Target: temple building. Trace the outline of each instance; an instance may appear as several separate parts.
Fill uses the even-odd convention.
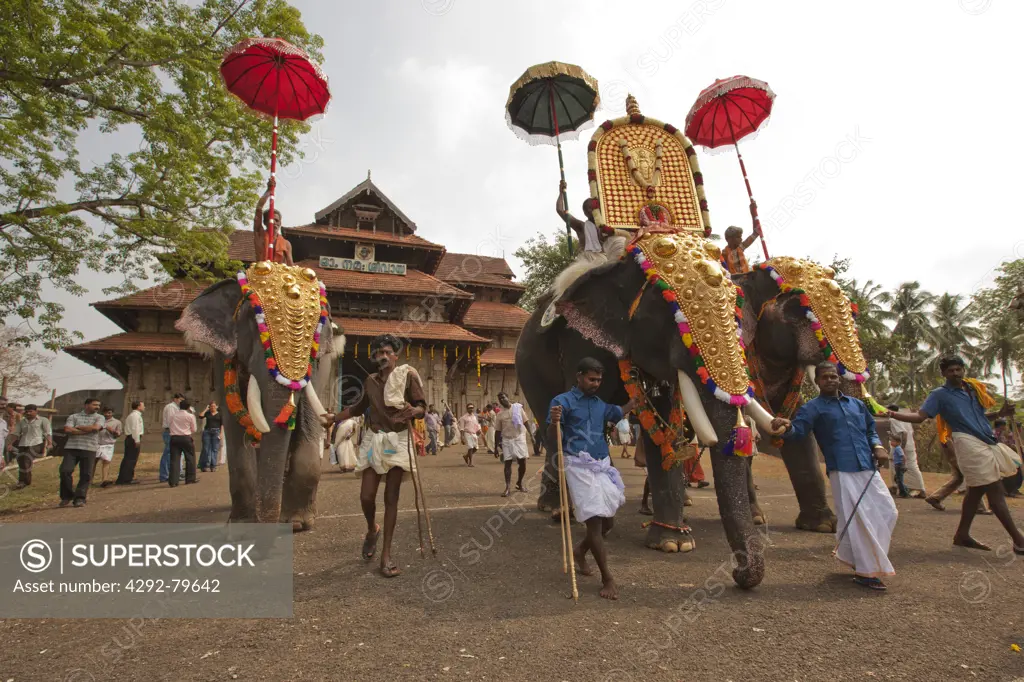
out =
[[[366,376],[373,371],[369,356],[369,341],[378,334],[390,331],[404,342],[400,358],[415,367],[423,380],[428,399],[440,410],[446,401],[457,414],[468,403],[496,402],[498,391],[520,394],[514,366],[514,349],[529,313],[516,305],[524,291],[504,259],[449,252],[443,246],[418,237],[415,225],[369,178],[316,214],[312,224],[282,229],[292,246],[295,265],[313,268],[326,287],[333,318],[348,340],[338,373],[344,376],[337,396],[321,396],[329,410],[341,399],[344,405],[354,401]],[[213,396],[213,364],[188,347],[174,325],[182,310],[209,284],[178,278],[118,299],[93,303],[93,307],[125,330],[119,334],[69,347],[65,351],[118,379],[124,386],[123,413],[128,414],[132,400],[144,400],[150,407],[150,423],[175,392],[182,392],[197,405],[205,405]],[[253,232],[238,229],[229,236],[228,256],[247,265],[255,260]],[[151,429],[148,435],[159,440],[159,429]]]

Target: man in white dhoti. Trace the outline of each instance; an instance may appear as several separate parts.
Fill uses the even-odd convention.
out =
[[[586,523],[587,535],[573,551],[578,569],[584,576],[593,574],[586,562],[586,552],[591,551],[600,571],[603,585],[599,596],[610,599],[618,599],[617,587],[608,568],[603,538],[614,526],[614,513],[625,503],[624,486],[619,472],[611,465],[608,446],[604,434],[606,422],[617,422],[636,406],[632,400],[622,407],[607,404],[596,395],[603,379],[604,367],[596,358],[582,358],[577,367],[577,385],[567,392],[554,397],[549,408],[548,442],[556,442],[556,424],[561,424],[561,439],[564,456],[566,485],[574,506],[576,520]]]
[[[838,520],[836,558],[855,569],[855,583],[876,590],[887,589],[879,577],[894,575],[894,570],[887,556],[898,513],[887,486],[878,471],[874,455],[884,459],[886,455],[876,431],[874,418],[864,402],[839,392],[839,378],[835,364],[825,362],[818,365],[815,380],[821,395],[802,406],[791,421],[777,417],[772,423],[773,433],[785,439],[799,440],[813,432],[826,461],[826,469],[831,485]]]
[[[396,577],[401,571],[391,557],[391,548],[397,517],[400,488],[403,479],[412,475],[415,457],[409,457],[412,445],[411,420],[422,419],[426,410],[426,402],[421,381],[414,368],[408,365],[397,366],[398,355],[403,343],[393,335],[383,333],[371,341],[371,354],[380,371],[367,377],[362,394],[358,402],[336,414],[326,414],[323,421],[337,425],[356,416],[365,415],[362,440],[356,460],[355,474],[361,477],[360,500],[367,526],[362,552],[363,559],[373,559],[381,527],[375,523],[376,498],[381,478],[385,479],[384,547],[381,555],[380,570],[385,577]]]
[[[1015,475],[1019,462],[1017,454],[995,438],[989,419],[1014,413],[1014,404],[1008,401],[1003,409],[987,415],[984,408],[994,406],[995,400],[989,396],[981,383],[964,377],[965,369],[963,359],[954,356],[940,359],[940,368],[945,379],[945,384],[933,390],[917,412],[889,412],[889,418],[915,424],[937,416],[937,430],[949,429],[959,469],[967,486],[967,493],[964,498],[960,522],[953,539],[953,545],[983,550],[991,550],[988,546],[974,539],[969,532],[983,495],[987,497],[990,508],[1011,537],[1015,554],[1024,555],[1024,537],[1015,525],[1006,502],[1002,478]]]
[[[498,394],[499,402],[503,408],[495,417],[494,426],[496,433],[500,434],[502,455],[504,464],[504,475],[506,486],[501,497],[508,497],[511,493],[511,474],[513,461],[518,462],[518,474],[516,490],[524,493],[529,491],[523,486],[523,481],[526,471],[526,462],[528,455],[526,416],[522,404],[511,402],[506,393],[502,392]]]
[[[467,404],[466,413],[458,420],[458,429],[461,431],[464,443],[467,448],[467,454],[463,455],[464,462],[470,467],[474,466],[472,459],[478,448],[479,435],[481,427],[475,412],[475,408],[473,404]]]

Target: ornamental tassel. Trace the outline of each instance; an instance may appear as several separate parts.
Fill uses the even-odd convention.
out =
[[[877,402],[871,394],[864,390],[863,393],[863,400],[870,410],[876,416],[886,413],[887,409]]]
[[[722,448],[724,454],[734,454],[740,456],[751,456],[753,453],[753,442],[751,430],[744,420],[741,407],[737,405],[737,422],[730,440]]]
[[[445,344],[443,347],[443,359],[445,362],[446,364],[447,358],[447,347]]]
[[[432,362],[434,359],[434,353],[435,349],[434,345],[432,345],[430,351],[430,358]]]
[[[283,429],[294,430],[294,422],[293,415],[295,408],[295,391],[290,393],[288,402],[282,408],[280,412],[274,420],[274,424]]]

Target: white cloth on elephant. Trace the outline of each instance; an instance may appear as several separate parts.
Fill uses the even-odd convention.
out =
[[[423,387],[423,383],[416,369],[407,363],[396,367],[391,373],[385,383],[384,392],[384,402],[388,407],[401,408],[406,404],[405,395],[408,374],[412,374]]]
[[[356,417],[343,421],[335,427],[334,440],[331,449],[331,464],[335,464],[344,469],[355,469],[357,461],[354,440],[360,419]]]
[[[904,484],[908,489],[926,491],[924,480],[918,462],[913,426],[911,424],[890,419],[889,424],[890,434],[905,435],[905,444],[903,445],[905,466],[906,469],[903,476]],[[895,486],[895,467],[892,467],[893,482]]]
[[[566,484],[571,497],[575,518],[581,522],[593,517],[611,518],[625,502],[625,486],[618,471],[611,463],[610,457],[595,459],[587,452],[582,451],[575,455],[564,455]]]
[[[953,431],[952,439],[958,467],[963,475],[966,487],[980,487],[996,482],[1006,477],[1015,475],[1017,471],[1016,453],[1003,443],[988,444],[969,434]]]
[[[528,459],[527,429],[522,425],[517,431],[507,431],[503,429],[502,434],[502,460],[507,461],[524,459]]]
[[[881,475],[875,470],[852,472],[832,471],[829,475],[837,517],[837,540],[849,523],[849,529],[834,552],[838,560],[852,567],[857,575],[876,578],[896,574],[887,556],[898,513],[894,501]],[[851,517],[856,506],[856,514]]]
[[[409,477],[412,470],[410,463],[410,451],[409,431],[393,432],[373,432],[368,430],[364,431],[357,458],[355,472],[357,476],[361,476],[364,470],[371,469],[380,475],[384,475],[392,468],[401,468],[404,472],[403,479]],[[415,454],[411,459],[415,463]]]

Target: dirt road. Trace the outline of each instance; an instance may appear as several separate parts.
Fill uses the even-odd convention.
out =
[[[294,618],[273,620],[172,620],[131,623],[126,620],[25,620],[0,622],[0,680],[274,680],[698,680],[1013,680],[1024,675],[1024,654],[1012,651],[1011,644],[1024,645],[1024,561],[950,546],[960,497],[951,499],[948,512],[938,513],[919,500],[897,500],[900,516],[890,557],[898,572],[885,595],[852,585],[849,573],[830,557],[832,537],[794,530],[796,503],[780,461],[760,456],[754,466],[768,522],[767,576],[759,588],[745,593],[734,586],[729,575],[729,555],[712,488],[693,492],[697,503],[687,510],[698,546],[694,554],[666,555],[645,548],[637,509],[644,476],[629,460],[614,460],[625,476],[628,500],[609,539],[610,562],[622,595],[616,603],[598,598],[598,578],[580,578],[581,599],[575,606],[567,597],[569,580],[561,572],[559,528],[534,510],[535,493],[502,500],[502,467],[492,456],[478,456],[478,467],[465,468],[458,448],[425,460],[423,475],[441,551],[436,559],[418,557],[411,486],[404,487],[395,546],[404,575],[388,581],[358,557],[364,528],[355,476],[325,470],[318,498],[321,514],[315,531],[295,536]],[[2,522],[221,522],[228,514],[227,470],[173,490],[153,484],[91,491],[87,507],[37,510],[0,517]],[[974,535],[996,547],[1010,544],[994,517],[978,517]],[[530,459],[530,487],[536,489],[540,461]],[[1011,502],[1018,524],[1024,524],[1023,505]],[[145,457],[143,472],[153,472],[153,456]],[[927,475],[931,486],[943,477]]]

